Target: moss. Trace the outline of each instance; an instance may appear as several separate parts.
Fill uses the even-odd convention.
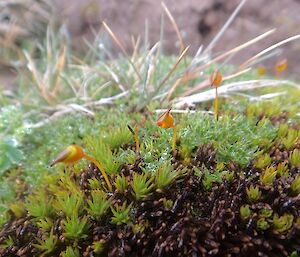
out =
[[[109,176],[115,190],[109,194],[103,186],[100,171],[90,165],[79,171],[75,169],[45,177],[45,181],[39,188],[37,192],[26,197],[25,204],[29,214],[15,215],[0,233],[0,244],[7,245],[6,238],[13,244],[17,241],[27,245],[28,240],[33,240],[34,244],[24,250],[27,255],[51,253],[55,255],[70,256],[97,254],[116,256],[123,252],[125,256],[168,256],[176,253],[187,256],[213,250],[216,256],[223,256],[229,252],[233,252],[238,256],[247,256],[256,255],[258,244],[263,254],[279,254],[285,256],[293,251],[293,247],[298,247],[297,234],[299,230],[299,211],[296,207],[297,201],[298,170],[290,156],[295,150],[290,150],[284,155],[275,150],[281,147],[278,139],[283,137],[272,133],[267,145],[259,143],[255,145],[257,153],[264,152],[259,158],[252,153],[252,160],[245,166],[232,162],[220,161],[218,144],[198,145],[187,154],[187,159],[178,154],[172,155],[171,146],[162,143],[169,135],[164,132],[142,140],[141,155],[131,154],[131,148],[126,150],[120,145],[113,153],[125,157],[127,152],[131,157],[120,166],[119,174]],[[12,248],[3,247],[1,254],[13,254],[21,249],[19,245]],[[188,143],[182,126],[178,146]],[[226,125],[235,130],[235,126],[219,119],[221,129]],[[22,236],[13,228],[19,226],[26,232]],[[258,131],[264,139],[269,134],[262,129]],[[208,135],[213,137],[220,132],[212,130]],[[258,158],[264,165],[256,165]],[[270,248],[273,243],[281,248]],[[214,119],[208,118],[208,122],[214,124]],[[145,148],[151,156],[149,161]],[[221,138],[226,146],[228,141]],[[253,126],[251,122],[246,126]],[[151,159],[153,165],[150,170]],[[261,243],[263,237],[265,244]],[[16,214],[20,213],[15,209]]]
[[[250,120],[241,116],[232,118],[229,116],[222,117],[217,121],[209,117],[202,116],[195,114],[182,123],[182,129],[179,128],[180,137],[183,145],[188,145],[190,149],[193,149],[200,144],[205,144],[212,143],[217,151],[217,160],[229,163],[232,159],[237,163],[243,166],[247,165],[259,147],[264,148],[269,148],[271,141],[276,137],[276,129],[266,120],[262,121],[257,124],[255,120]]]

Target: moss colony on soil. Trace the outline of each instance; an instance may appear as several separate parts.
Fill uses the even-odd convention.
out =
[[[101,161],[110,175],[110,180],[113,186],[113,192],[109,193],[99,170],[91,164],[79,170],[75,167],[43,178],[41,185],[33,192],[10,206],[11,220],[5,224],[0,233],[1,256],[162,256],[296,256],[300,248],[300,158],[299,125],[295,122],[287,122],[288,114],[273,116],[267,119],[257,115],[253,117],[223,115],[217,122],[213,117],[191,114],[184,117],[175,116],[178,126],[178,136],[175,154],[171,149],[171,131],[156,127],[153,121],[140,122],[138,133],[141,141],[141,151],[136,154],[134,141],[126,127],[120,128],[108,137],[105,144],[95,137],[87,137],[84,141],[89,151]]]

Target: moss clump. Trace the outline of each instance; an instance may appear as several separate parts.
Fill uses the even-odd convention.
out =
[[[85,166],[79,172],[75,169],[48,176],[37,192],[26,197],[22,211],[14,207],[13,217],[0,231],[1,256],[19,255],[28,256],[39,256],[44,253],[53,256],[166,256],[258,256],[287,256],[300,247],[299,236],[300,231],[299,220],[299,169],[295,164],[294,157],[298,142],[287,149],[281,142],[282,133],[276,135],[276,128],[264,121],[262,125],[256,125],[251,121],[238,127],[246,120],[232,119],[238,124],[229,124],[229,117],[220,117],[218,130],[213,118],[193,122],[197,131],[204,131],[200,124],[210,124],[214,128],[192,140],[183,126],[179,129],[180,138],[177,143],[177,149],[190,148],[183,156],[178,152],[173,153],[169,144],[162,144],[170,138],[166,132],[143,139],[140,153],[136,154],[132,151],[135,145],[122,145],[108,153],[123,161],[116,176],[112,171],[110,176],[113,192],[107,192],[100,171],[92,165]],[[240,144],[230,147],[231,135],[226,139],[222,138],[229,129],[245,136],[254,126],[258,133],[243,140],[249,149],[245,153],[250,155],[241,162],[240,153],[235,153],[230,161],[223,157],[233,149],[245,149]],[[89,139],[90,149],[99,150],[99,141]],[[218,138],[225,144],[222,148],[214,138]],[[202,144],[196,145],[197,140],[203,140]],[[242,164],[252,155],[246,165]],[[148,122],[150,131],[154,130]]]

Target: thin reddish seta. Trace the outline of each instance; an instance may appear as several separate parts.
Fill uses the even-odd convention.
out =
[[[210,79],[211,86],[214,86],[215,88],[215,96],[214,107],[214,111],[215,119],[218,120],[218,88],[222,81],[222,76],[218,69],[215,69],[215,70],[211,76]]]

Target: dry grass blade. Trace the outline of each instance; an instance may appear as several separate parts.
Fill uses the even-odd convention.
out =
[[[168,73],[159,84],[155,91],[148,96],[146,100],[141,103],[140,104],[137,108],[137,111],[139,111],[145,107],[152,99],[158,99],[157,96],[159,94],[160,90],[163,86],[165,84],[176,69],[179,64],[185,56],[186,55],[189,48],[189,46],[187,46],[181,54],[177,59],[177,60]],[[160,96],[165,96],[168,94],[164,93]],[[162,100],[164,99],[163,97]]]
[[[113,32],[107,24],[103,21],[102,23],[104,27],[112,38],[113,40],[127,58],[129,62],[134,70],[140,81],[142,81],[142,78],[134,64],[131,60],[131,59],[128,54],[125,48],[122,44],[120,40],[118,38]]]
[[[178,58],[176,62],[168,73],[164,78],[159,85],[157,89],[158,92],[161,88],[167,81],[176,69],[179,64],[182,60],[185,55],[186,55],[189,48],[189,46],[187,46]]]
[[[130,92],[126,91],[124,92],[110,97],[104,98],[99,99],[101,100],[91,102],[84,105],[86,107],[93,107],[95,108],[102,105],[113,104],[114,101],[123,97],[127,96],[129,93]]]
[[[118,86],[120,90],[124,92],[125,91],[130,87],[127,85],[121,84],[120,80],[116,73],[108,66],[105,64],[102,65],[107,69],[107,70],[111,76],[116,85]]]
[[[54,108],[48,108],[48,110],[52,113],[50,116],[43,120],[37,123],[27,125],[26,128],[39,128],[45,126],[45,125],[54,121],[66,115],[77,111],[89,116],[93,117],[94,113],[87,108],[96,108],[100,106],[111,104],[116,100],[121,98],[127,95],[128,93],[129,92],[124,92],[117,95],[111,97],[105,98],[100,99],[100,100],[88,103],[81,105],[73,103],[65,105],[61,105],[57,106]]]
[[[192,71],[183,75],[182,81],[183,83],[199,77],[199,72],[213,64],[223,59],[232,54],[234,54],[242,50],[259,41],[268,36],[276,31],[276,29],[272,29],[244,43],[216,57],[210,61],[209,61],[203,65],[200,66],[196,68]]]
[[[246,95],[244,96],[248,97],[249,101],[263,101],[268,99],[272,99],[272,98],[280,96],[287,95],[287,92],[283,91],[285,92],[280,92],[265,94],[260,96],[256,96]]]
[[[52,92],[52,93],[55,97],[57,93],[60,89],[61,83],[61,74],[63,71],[65,67],[66,59],[66,54],[67,50],[65,46],[64,45],[62,52],[59,56],[58,60],[56,64],[55,71],[56,69],[56,77],[55,79],[54,88]]]
[[[182,35],[181,34],[178,26],[174,18],[171,13],[163,1],[161,4],[163,8],[171,22],[177,35],[180,45],[180,53],[182,53],[185,48],[185,46]]]
[[[73,110],[71,109],[68,109],[64,110],[58,111],[53,114],[45,119],[37,123],[33,124],[29,124],[25,127],[30,129],[39,128],[45,126],[47,124],[52,122],[69,113],[73,112]]]
[[[192,70],[198,63],[203,57],[200,57],[201,54],[203,49],[203,45],[201,45],[198,49],[192,60],[188,69],[188,70]]]
[[[111,87],[112,82],[110,81],[106,81],[105,83],[101,85],[92,93],[91,98],[94,99],[95,99],[95,98],[99,93],[100,92],[105,89],[109,87],[110,85]]]
[[[222,80],[224,81],[235,78],[248,72],[252,69],[250,68],[246,68],[246,69],[238,71],[230,75],[224,76]]]
[[[28,69],[31,73],[34,80],[40,92],[40,94],[43,98],[48,104],[53,105],[54,103],[54,102],[52,98],[47,90],[45,86],[42,78],[36,67],[34,62],[31,57],[27,52],[24,52],[25,58],[26,58],[28,63],[27,65]]]
[[[158,55],[154,56],[155,52],[159,49],[160,43],[161,42],[157,42],[148,52],[145,57],[140,60],[143,63],[141,71],[142,70],[143,70],[145,74],[144,81],[142,85],[141,86],[141,91],[144,92],[145,92],[146,88],[149,84],[151,84],[154,74],[156,70],[156,66],[158,61]]]
[[[113,32],[107,24],[103,21],[102,23],[104,27],[112,38],[113,40],[116,44],[121,50],[125,56],[128,56],[128,54],[125,48],[122,44],[120,40],[118,38]]]
[[[242,0],[238,5],[229,18],[218,33],[213,39],[204,51],[204,54],[210,51],[216,44],[218,40],[219,40],[226,30],[230,25],[236,17],[241,9],[243,7],[247,0]]]
[[[212,84],[211,83],[209,80],[205,80],[203,81],[194,87],[192,88],[190,88],[180,95],[180,97],[184,97],[192,94],[198,91],[208,87]]]
[[[208,79],[209,80],[205,80],[199,84],[197,86],[190,89],[189,89],[182,94],[181,93],[180,97],[184,97],[196,92],[210,86],[211,84],[210,80]],[[222,80],[224,81],[237,77],[250,71],[251,69],[252,68],[248,68],[241,71],[239,71],[230,75],[224,76]]]
[[[298,39],[300,38],[300,34],[296,34],[298,35],[295,35],[279,42],[265,49],[249,59],[240,65],[240,68],[243,68],[249,65],[258,58],[278,47],[285,44]]]
[[[89,116],[93,117],[95,116],[94,112],[91,111],[85,107],[78,104],[73,103],[68,105],[75,110],[80,111],[87,114]]]
[[[140,46],[140,36],[138,36],[136,40],[135,40],[133,36],[131,38],[132,42],[133,50],[132,58],[135,59],[138,54],[138,53]]]
[[[169,91],[166,98],[166,101],[170,101],[171,98],[173,94],[177,88],[180,84],[181,83],[181,79],[179,79],[181,78],[177,79]]]
[[[183,114],[196,114],[194,113],[208,114],[212,115],[214,113],[211,111],[202,111],[188,110],[172,109],[171,109],[170,113]],[[168,111],[170,109],[158,109],[154,111],[157,113],[164,113]]]
[[[234,94],[240,91],[253,90],[251,89],[273,86],[279,86],[284,84],[292,86],[299,87],[300,86],[292,82],[284,80],[285,81],[277,80],[250,80],[248,81],[243,81],[235,82],[228,84],[222,86],[218,88],[218,92],[220,96],[225,95]],[[212,89],[204,92],[203,92],[185,97],[179,98],[174,100],[175,104],[174,106],[175,108],[179,108],[188,105],[192,105],[198,103],[207,101],[212,100],[215,98],[215,93],[214,89]]]

